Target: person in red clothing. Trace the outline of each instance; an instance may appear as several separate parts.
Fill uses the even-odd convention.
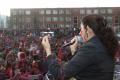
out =
[[[13,66],[11,64],[7,63],[6,70],[6,74],[8,78],[12,79],[13,75],[14,75]]]
[[[11,51],[10,50],[6,57],[6,61],[5,59],[6,63],[6,73],[9,78],[12,78],[14,75],[14,71],[15,59],[14,53]]]

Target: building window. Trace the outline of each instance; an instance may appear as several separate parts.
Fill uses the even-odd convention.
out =
[[[119,22],[119,17],[117,16],[115,16],[115,24],[118,24]]]
[[[86,12],[86,14],[92,14],[92,10],[91,9],[87,9]]]
[[[53,24],[53,27],[56,28],[59,26],[57,24]]]
[[[115,26],[116,32],[120,32],[120,16],[115,16]]]
[[[19,14],[22,15],[24,14],[24,11],[23,10],[19,10]]]
[[[51,21],[51,17],[46,17],[46,21],[49,22]]]
[[[106,12],[106,9],[100,9],[100,13],[103,14],[107,13]]]
[[[13,29],[17,29],[17,27],[15,23],[13,26]]]
[[[66,27],[69,28],[71,26],[68,24],[66,24]]]
[[[39,17],[39,22],[43,22],[43,17]]]
[[[49,28],[51,27],[51,24],[48,24],[46,25],[48,29]]]
[[[80,16],[79,21],[80,19],[80,24],[81,22],[84,17],[85,16]]]
[[[80,14],[85,14],[85,10],[84,9],[80,9]]]
[[[58,17],[53,17],[52,20],[55,21],[53,22],[58,21]]]
[[[53,10],[53,14],[58,14],[58,11],[57,10]]]
[[[74,20],[74,24],[77,24],[78,22],[78,17],[74,17],[73,22]]]
[[[24,25],[21,25],[21,28],[24,29],[25,29]]]
[[[71,14],[71,11],[70,10],[66,10],[66,14]]]
[[[16,18],[14,16],[13,21],[14,22],[16,22]]]
[[[53,26],[53,24],[50,24],[51,29]]]
[[[107,13],[109,14],[112,14],[112,9],[107,9]]]
[[[94,9],[93,12],[93,14],[98,14],[98,12],[99,14],[98,9]]]
[[[27,17],[26,17],[25,21],[27,22],[25,23],[30,23],[31,22],[31,18]]]
[[[45,11],[44,10],[40,10],[39,13],[40,14],[45,14]]]
[[[107,20],[110,25],[112,22],[112,16],[107,16]]]
[[[64,28],[64,24],[59,24],[60,28]]]
[[[12,11],[13,16],[14,15],[17,15],[17,11]]]
[[[29,24],[27,24],[27,28],[31,28],[31,25]],[[24,27],[23,26],[23,28],[24,28]]]
[[[21,23],[22,22],[22,18],[19,18],[19,22]]]
[[[66,17],[66,21],[68,22],[71,21],[71,17]]]
[[[46,10],[46,14],[51,14],[51,10]]]
[[[60,9],[62,10],[59,10],[59,14],[64,14],[64,10]]]
[[[26,19],[22,18],[22,22],[26,21],[24,20]]]
[[[64,17],[59,17],[59,21],[64,21]]]
[[[31,11],[29,10],[27,10],[25,11],[26,15],[30,15],[31,13]]]

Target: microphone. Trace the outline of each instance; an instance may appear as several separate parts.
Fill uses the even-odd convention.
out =
[[[75,43],[75,39],[73,42],[69,42],[62,46],[61,48],[64,48],[71,45]]]
[[[81,36],[76,36],[78,41],[79,44],[80,42],[81,46],[84,42]]]
[[[81,46],[84,42],[81,36],[76,36],[77,38],[78,44],[81,44]],[[75,39],[73,42],[69,42],[63,45],[61,48],[64,48],[71,45],[75,43]]]

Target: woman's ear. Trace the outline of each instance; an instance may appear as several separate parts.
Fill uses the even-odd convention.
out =
[[[93,30],[88,26],[86,28],[87,31],[86,32],[88,36],[92,36],[95,35]]]
[[[87,34],[89,34],[94,31],[87,25],[86,30]]]
[[[86,30],[87,34],[89,31],[89,26],[87,25]]]
[[[89,34],[89,27],[88,24],[85,30],[86,35],[88,38]]]

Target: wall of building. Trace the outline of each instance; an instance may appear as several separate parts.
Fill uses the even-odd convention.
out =
[[[115,32],[120,32],[120,7],[95,7],[93,8],[43,8],[27,9],[11,9],[10,18],[10,24],[11,24],[10,28],[15,29],[45,29],[49,28],[53,29],[62,28],[79,28],[80,26],[80,22],[82,18],[86,15],[93,14],[98,14],[102,15],[107,19],[109,24],[107,25],[113,28]]]

